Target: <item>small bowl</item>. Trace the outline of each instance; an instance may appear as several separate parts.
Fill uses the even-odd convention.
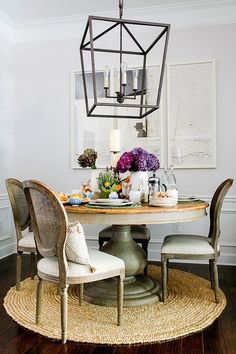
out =
[[[171,207],[175,206],[178,202],[177,198],[173,197],[165,197],[161,198],[150,198],[149,205],[153,206],[166,207]]]
[[[70,204],[73,205],[80,205],[82,203],[82,199],[78,198],[70,198],[69,201]]]
[[[92,192],[88,192],[86,193],[84,192],[82,193],[84,198],[90,198],[91,200],[92,196],[93,198],[94,192],[90,191]]]

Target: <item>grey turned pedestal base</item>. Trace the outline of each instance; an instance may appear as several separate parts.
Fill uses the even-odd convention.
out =
[[[130,225],[113,225],[112,228],[113,231],[111,240],[102,247],[101,251],[117,256],[124,260],[126,269],[124,284],[124,307],[139,306],[156,303],[160,298],[160,287],[157,281],[149,277],[139,274],[142,273],[147,263],[146,255],[144,251],[133,239],[130,232]],[[107,279],[98,282],[90,283],[85,286],[84,299],[90,303],[105,306],[116,306],[117,292],[116,288],[117,283],[116,279]]]

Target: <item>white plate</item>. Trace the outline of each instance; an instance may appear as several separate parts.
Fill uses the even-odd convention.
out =
[[[172,204],[168,203],[169,204],[163,204],[165,203],[161,204],[149,202],[150,207],[151,206],[160,207],[167,207],[167,208],[176,206],[176,203]]]
[[[126,199],[112,199],[104,198],[102,199],[98,199],[94,200],[94,202],[99,203],[114,204],[120,204],[130,202]]]
[[[198,199],[197,197],[190,195],[179,195],[178,198],[179,201],[193,201]]]
[[[115,202],[111,203],[106,201],[107,202],[97,202],[97,200],[93,201],[90,201],[89,203],[90,205],[103,206],[119,206],[121,207],[130,206],[134,203],[130,201],[128,201],[128,200],[124,202],[125,201],[121,202]],[[106,200],[105,198],[104,200]]]

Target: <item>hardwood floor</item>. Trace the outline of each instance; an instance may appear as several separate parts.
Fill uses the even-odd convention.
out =
[[[0,261],[0,353],[9,354],[34,354],[38,353],[49,354],[69,353],[90,354],[162,354],[167,354],[171,353],[176,354],[198,354],[202,353],[221,354],[225,353],[230,354],[236,354],[236,267],[228,266],[219,266],[219,276],[220,286],[227,298],[227,304],[226,308],[218,320],[215,321],[210,327],[199,333],[174,341],[158,344],[122,346],[110,346],[83,344],[68,342],[64,345],[57,341],[53,341],[35,333],[25,329],[14,322],[7,314],[3,306],[4,297],[10,287],[14,286],[15,282],[15,255],[12,255]],[[209,279],[208,268],[206,265],[189,264],[174,264],[173,267],[187,271]],[[24,255],[23,276],[25,277],[30,276],[29,257]]]

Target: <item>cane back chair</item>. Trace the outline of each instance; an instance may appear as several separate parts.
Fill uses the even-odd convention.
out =
[[[36,247],[33,233],[30,229],[30,217],[29,210],[27,202],[23,188],[22,182],[13,178],[9,178],[5,181],[12,210],[17,240],[17,245],[16,276],[16,289],[20,291],[20,287],[22,264],[22,254],[25,252],[30,253],[31,257],[31,278],[33,279],[35,274],[36,252]]]
[[[125,266],[123,260],[109,254],[95,250],[89,249],[90,261],[97,270],[93,273],[84,265],[71,262],[66,260],[65,248],[68,225],[68,219],[65,208],[61,202],[51,189],[39,181],[31,180],[23,182],[24,188],[28,202],[38,251],[42,257],[37,264],[37,272],[39,280],[37,288],[36,311],[36,323],[39,323],[40,319],[42,296],[42,280],[50,281],[58,284],[60,291],[61,321],[61,335],[62,343],[65,343],[67,339],[67,302],[68,296],[67,291],[69,284],[80,284],[78,304],[82,305],[83,289],[83,284],[108,278],[117,277],[118,282],[117,291],[117,324],[121,325],[121,317],[123,305],[123,281],[125,273]]]
[[[211,287],[214,291],[215,295],[215,301],[219,303],[219,287],[217,263],[220,252],[219,235],[220,237],[220,217],[223,201],[227,192],[233,183],[233,179],[228,179],[219,185],[213,196],[210,207],[210,226],[208,234],[208,237],[204,236],[183,234],[174,234],[166,236],[163,242],[161,250],[162,278],[162,284],[163,300],[164,302],[167,296],[168,263],[169,259],[195,259],[200,260],[205,259],[209,260],[209,264]]]

